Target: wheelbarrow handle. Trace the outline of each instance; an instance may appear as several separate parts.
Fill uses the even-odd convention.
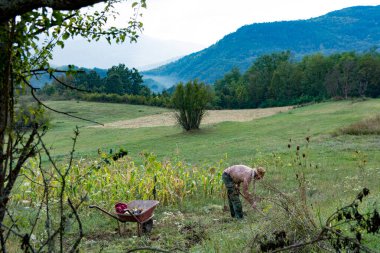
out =
[[[117,215],[112,214],[109,212],[95,205],[90,205],[89,208],[95,208],[112,217],[120,221],[119,217],[115,216]]]

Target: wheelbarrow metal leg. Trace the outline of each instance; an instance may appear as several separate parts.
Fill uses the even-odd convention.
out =
[[[121,232],[120,222],[117,220],[118,230],[120,237],[122,235]]]
[[[137,222],[137,228],[138,236],[141,237],[142,231],[142,224],[139,222]]]

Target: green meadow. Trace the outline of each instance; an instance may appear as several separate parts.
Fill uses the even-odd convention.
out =
[[[210,125],[203,125],[199,131],[185,132],[178,126],[146,127],[132,129],[106,128],[90,128],[94,123],[77,120],[61,114],[51,113],[51,126],[44,140],[51,149],[53,156],[57,159],[63,159],[70,151],[72,142],[70,138],[76,125],[80,131],[75,155],[77,159],[82,158],[97,159],[99,150],[107,153],[111,148],[114,152],[120,148],[128,150],[130,159],[138,164],[142,163],[141,152],[153,153],[158,161],[183,161],[190,166],[197,166],[205,168],[216,166],[220,174],[224,167],[235,164],[260,165],[267,167],[267,173],[263,183],[258,182],[256,186],[258,194],[265,197],[269,192],[264,189],[264,182],[269,183],[287,193],[292,194],[297,191],[297,176],[303,173],[305,177],[307,198],[307,203],[314,218],[322,223],[337,208],[350,203],[364,186],[369,188],[371,192],[366,205],[379,207],[380,193],[380,135],[353,135],[339,134],[339,130],[359,121],[376,116],[380,111],[380,99],[327,102],[294,108],[290,111],[246,122],[226,122]],[[209,196],[196,199],[176,205],[159,205],[156,212],[156,224],[150,236],[136,237],[135,224],[127,225],[126,233],[120,237],[115,231],[116,223],[99,212],[85,210],[86,216],[85,226],[86,234],[82,248],[86,252],[123,252],[127,249],[144,246],[165,249],[185,249],[191,252],[251,252],[248,245],[262,228],[262,217],[247,206],[243,206],[247,216],[244,222],[238,222],[230,219],[228,212],[223,212],[222,207],[225,203],[223,198]],[[49,106],[96,122],[107,123],[167,112],[167,109],[132,105],[62,101],[48,101]],[[367,244],[380,251],[380,241],[374,237],[369,237]],[[260,207],[267,210],[271,206],[263,202]],[[112,209],[112,203],[108,203],[108,208]]]
[[[58,156],[67,154],[71,146],[71,137],[75,126],[79,126],[80,135],[76,151],[76,157],[92,157],[97,156],[97,150],[107,151],[110,149],[127,148],[131,157],[138,158],[140,151],[154,152],[159,158],[177,156],[191,163],[214,161],[227,158],[226,162],[231,164],[238,163],[249,163],[261,156],[270,156],[274,154],[289,154],[288,145],[290,140],[292,145],[301,145],[305,143],[305,137],[309,136],[311,141],[310,148],[314,157],[335,168],[342,168],[352,162],[352,152],[357,150],[365,152],[369,157],[368,162],[372,167],[378,163],[379,136],[375,135],[359,136],[343,135],[337,136],[333,135],[339,129],[366,118],[377,115],[380,110],[380,100],[368,100],[366,101],[352,101],[330,102],[296,108],[284,113],[247,122],[224,122],[212,125],[203,125],[200,131],[184,132],[179,126],[167,127],[145,127],[136,129],[102,128],[88,128],[94,123],[78,120],[61,114],[51,113],[52,120],[51,128],[45,138],[46,143],[51,146],[54,154]],[[142,106],[115,104],[62,101],[58,102],[52,101],[47,104],[56,109],[71,113],[77,116],[102,123],[106,123],[162,113],[168,111],[167,109]]]

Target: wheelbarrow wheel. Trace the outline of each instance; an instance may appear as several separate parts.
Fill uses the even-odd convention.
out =
[[[150,233],[153,227],[153,219],[151,219],[142,224],[142,232],[145,233]]]

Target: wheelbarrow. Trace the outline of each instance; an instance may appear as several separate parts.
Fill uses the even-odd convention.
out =
[[[121,236],[120,224],[119,222],[123,223],[130,222],[137,222],[137,232],[139,237],[143,233],[150,233],[153,227],[153,219],[154,215],[153,213],[155,208],[160,202],[156,200],[135,200],[128,203],[126,203],[128,209],[124,209],[125,213],[118,213],[120,212],[111,213],[95,205],[90,205],[89,208],[95,208],[110,216],[118,221],[118,227],[119,233]],[[139,212],[134,211],[139,209]]]

